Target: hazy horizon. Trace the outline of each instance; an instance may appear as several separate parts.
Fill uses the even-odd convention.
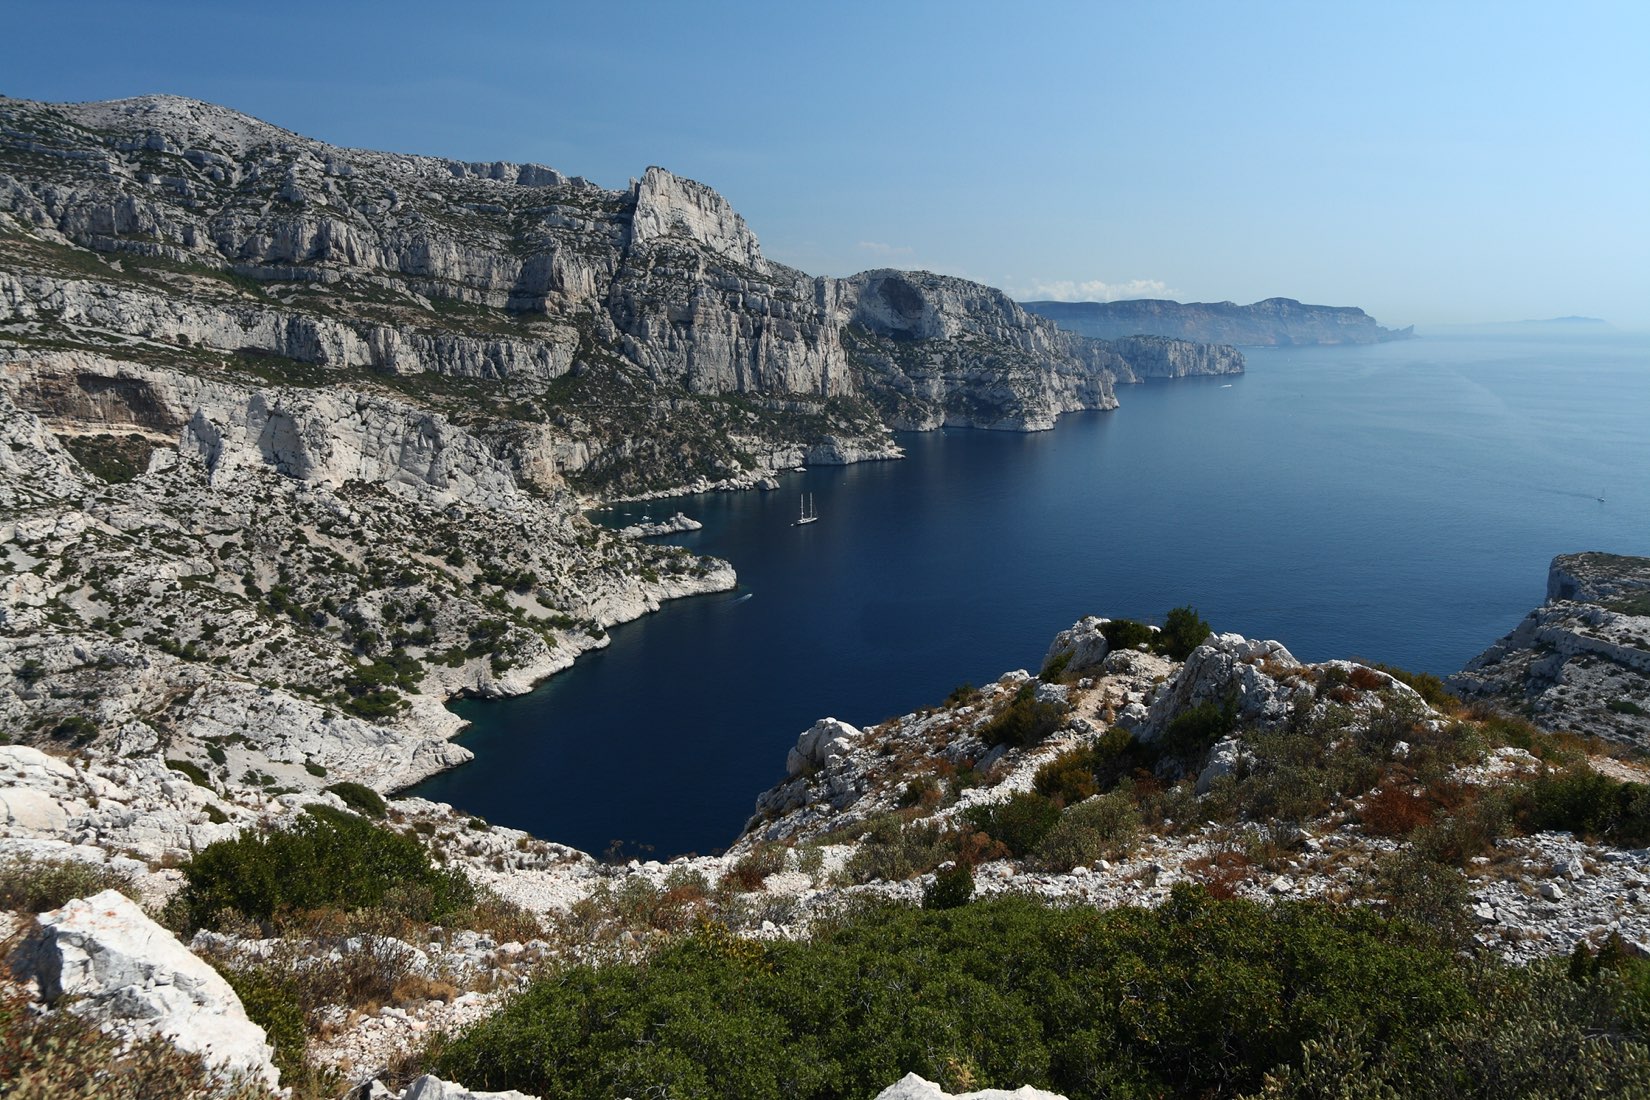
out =
[[[1629,331],[1650,328],[1650,68],[1650,12],[1629,3],[1590,3],[1564,11],[1530,5],[1239,6],[1191,4],[1134,9],[1049,2],[1014,11],[974,4],[840,4],[806,11],[745,4],[631,5],[596,10],[553,3],[476,16],[425,3],[237,9],[191,1],[134,6],[95,2],[14,9],[0,94],[73,102],[162,92],[210,100],[332,144],[478,160],[536,161],[617,188],[654,163],[717,188],[749,222],[770,258],[825,276],[881,267],[934,270],[998,286],[1017,299],[1255,301],[1272,297],[1363,308],[1386,327],[1490,324],[1582,314]]]

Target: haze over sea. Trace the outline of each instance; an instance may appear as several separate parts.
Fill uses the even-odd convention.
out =
[[[1590,549],[1650,555],[1650,336],[1609,333],[1446,335],[1368,347],[1247,350],[1248,374],[1119,388],[1120,410],[1066,416],[1051,433],[956,431],[902,435],[907,461],[810,470],[787,478],[780,492],[706,495],[618,507],[599,516],[618,525],[683,509],[705,528],[668,540],[732,561],[742,578],[738,592],[674,602],[657,614],[614,629],[611,643],[525,697],[454,704],[475,725],[460,738],[477,760],[412,792],[598,854],[616,840],[655,857],[723,848],[737,836],[759,792],[778,780],[794,737],[826,714],[863,725],[939,701],[960,681],[985,682],[1015,667],[1036,671],[1051,636],[1085,614],[1158,620],[1172,606],[1191,602],[1216,629],[1279,639],[1303,660],[1357,656],[1447,676],[1543,600],[1546,566],[1553,554]],[[813,492],[821,522],[793,529],[801,491]]]

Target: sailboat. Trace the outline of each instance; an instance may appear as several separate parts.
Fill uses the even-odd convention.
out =
[[[814,509],[812,493],[808,493],[799,498],[799,519],[791,525],[798,526],[817,522],[819,517]]]

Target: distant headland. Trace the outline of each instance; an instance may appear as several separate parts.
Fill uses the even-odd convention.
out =
[[[1289,298],[1272,298],[1246,305],[1231,303],[1181,303],[1169,300],[1146,299],[1109,302],[1074,302],[1034,301],[1020,303],[1027,311],[1049,319],[1074,333],[1104,339],[1143,334],[1245,346],[1272,346],[1370,344],[1414,337],[1413,325],[1402,329],[1384,328],[1360,308],[1305,304]]]

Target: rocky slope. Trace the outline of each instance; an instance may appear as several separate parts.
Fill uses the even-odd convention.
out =
[[[707,479],[763,477],[826,438],[844,460],[896,456],[885,427],[1047,428],[1062,411],[1114,406],[1113,383],[1163,371],[1163,348],[1134,363],[1134,350],[1071,337],[988,287],[921,273],[869,272],[846,279],[815,278],[765,258],[751,229],[713,189],[654,167],[624,190],[607,190],[543,166],[471,163],[330,147],[211,104],[157,96],[87,105],[0,100],[0,326],[20,356],[39,350],[95,349],[183,371],[230,370],[294,385],[321,386],[348,379],[397,388],[465,419],[505,419],[534,425],[526,440],[503,433],[518,459],[604,489],[643,490]],[[1168,350],[1177,372],[1241,370],[1241,355],[1187,346]]]
[[[1182,303],[1165,300],[1132,300],[1109,302],[1070,302],[1038,301],[1022,303],[1028,312],[1051,319],[1067,330],[1104,341],[1140,334],[1239,346],[1286,346],[1378,343],[1413,337],[1413,328],[1391,329],[1381,327],[1361,309],[1304,304],[1291,299],[1273,298],[1247,305],[1231,303]]]
[[[1028,894],[1064,904],[1157,906],[1181,881],[1251,899],[1316,897],[1388,906],[1406,903],[1381,883],[1411,854],[1461,861],[1465,946],[1524,961],[1619,935],[1632,951],[1650,951],[1650,853],[1562,832],[1501,829],[1454,856],[1420,855],[1473,818],[1473,806],[1572,764],[1510,746],[1466,711],[1437,710],[1399,678],[1350,662],[1299,663],[1282,644],[1215,633],[1180,661],[1120,640],[1106,619],[1085,618],[1053,640],[1038,677],[1023,671],[865,730],[827,718],[799,736],[782,782],[761,796],[745,836],[725,855],[606,867],[583,854],[416,799],[393,800],[388,821],[527,914],[497,932],[371,924],[332,932],[319,920],[271,936],[259,927],[196,934],[188,947],[233,974],[280,959],[338,960],[369,950],[407,992],[366,1010],[346,1003],[320,1011],[309,1056],[364,1082],[422,1046],[431,1033],[488,1015],[545,960],[631,958],[709,916],[752,938],[799,936],[855,898],[919,900],[960,862],[972,867],[971,895]],[[283,793],[215,771],[192,782],[145,754],[60,753],[0,747],[0,861],[80,861],[127,875],[154,912],[180,879],[168,866],[187,849],[250,827],[288,828],[306,801],[345,806],[335,793]],[[109,899],[42,916],[30,941],[38,958],[60,929],[110,927],[111,945],[159,942],[151,960],[103,968],[115,977],[100,985],[89,972],[75,988],[95,1004],[123,1005],[123,975],[190,968],[148,920]],[[1016,851],[1004,823],[1030,800],[1058,816],[1043,839]],[[127,1021],[121,1028],[185,1028],[206,994]],[[258,1035],[248,1034],[234,1056],[264,1074]],[[1604,759],[1604,765],[1643,781],[1643,768]],[[1044,719],[1032,728],[1009,720],[1032,707]]]
[[[1650,559],[1601,553],[1583,553],[1557,556],[1550,565],[1546,603],[1529,614],[1513,631],[1475,658],[1450,683],[1468,695],[1485,696],[1517,709],[1546,729],[1576,731],[1650,748]]]

